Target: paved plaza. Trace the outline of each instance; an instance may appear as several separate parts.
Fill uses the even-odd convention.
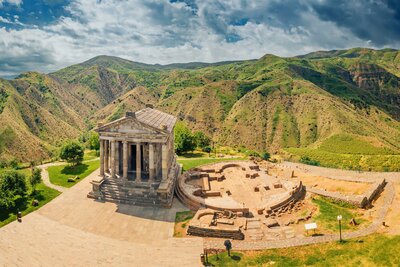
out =
[[[95,172],[39,210],[23,217],[22,223],[13,222],[0,229],[0,266],[12,266],[111,266],[200,266],[199,256],[203,249],[203,242],[201,238],[172,238],[173,232],[175,212],[186,209],[178,202],[174,202],[172,209],[133,206],[99,202],[93,200],[86,197],[87,192],[91,189],[90,181],[98,175],[99,171]]]

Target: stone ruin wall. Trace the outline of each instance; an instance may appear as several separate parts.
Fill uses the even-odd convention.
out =
[[[386,184],[387,183],[385,179],[382,180],[373,184],[368,191],[361,195],[345,195],[341,193],[328,191],[323,190],[314,188],[307,188],[308,192],[312,193],[326,197],[335,201],[342,201],[361,208],[369,208],[377,196],[383,191]]]
[[[204,237],[226,238],[229,239],[242,240],[244,239],[244,235],[239,227],[233,227],[233,229],[219,228],[212,228],[202,225],[200,225],[199,220],[202,217],[208,215],[214,215],[215,211],[208,209],[204,210],[202,209],[197,211],[194,217],[191,221],[188,228],[187,233],[189,235]]]

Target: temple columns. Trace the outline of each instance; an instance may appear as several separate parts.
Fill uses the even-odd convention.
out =
[[[141,182],[141,145],[140,143],[136,143],[136,177],[135,182]]]
[[[115,178],[116,164],[116,160],[115,160],[116,158],[115,153],[116,155],[115,151],[116,153],[115,145],[116,141],[114,140],[112,140],[111,143],[111,150],[110,148],[111,152],[111,177],[114,178]]]
[[[154,181],[155,172],[154,155],[154,145],[150,143],[149,146],[149,181],[150,183]]]
[[[128,175],[128,143],[129,142],[125,141],[123,143],[123,175],[122,175],[125,180],[127,179]]]
[[[114,141],[115,143],[115,171],[116,175],[120,175],[120,150],[119,141]]]
[[[100,140],[100,175],[103,176],[104,176],[104,142],[105,142],[104,140]]]
[[[103,140],[104,152],[104,168],[106,173],[110,172],[109,171],[109,141],[105,140]]]
[[[168,173],[168,151],[167,146],[166,144],[162,144],[162,179],[163,181],[167,179]]]

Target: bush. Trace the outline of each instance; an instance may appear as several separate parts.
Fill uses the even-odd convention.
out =
[[[10,160],[8,164],[9,167],[13,169],[18,169],[19,161],[15,158],[14,158]]]
[[[207,153],[211,153],[212,149],[210,146],[205,146],[207,147],[203,147],[202,150],[202,151]]]
[[[263,160],[269,160],[271,156],[270,153],[266,152],[263,152],[261,156]]]
[[[246,154],[247,156],[256,157],[260,157],[260,154],[257,152],[252,150],[248,150],[247,152],[246,150]]]
[[[207,136],[207,135],[200,131],[198,131],[194,133],[194,137],[197,148],[199,148],[203,149],[209,146],[210,146],[211,140],[211,138]]]
[[[84,154],[84,147],[80,144],[79,143],[74,141],[71,141],[67,143],[61,148],[60,157],[61,159],[65,160],[69,163],[76,165],[80,164],[83,160]]]
[[[42,180],[41,173],[41,169],[37,168],[33,168],[32,171],[31,177],[30,177],[29,181],[32,188],[32,192],[35,192],[36,190],[36,185],[38,185]]]
[[[307,156],[303,156],[300,158],[300,162],[306,164],[315,166],[319,166],[320,164],[319,162],[311,159]]]
[[[175,127],[174,135],[175,137],[175,147],[176,151],[178,154],[182,154],[182,153],[195,150],[196,146],[195,138],[194,137],[189,128],[182,122],[178,122]]]

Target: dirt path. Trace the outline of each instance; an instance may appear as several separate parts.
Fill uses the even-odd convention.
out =
[[[37,166],[39,168],[42,170],[42,177],[43,183],[47,186],[56,190],[60,192],[64,192],[70,189],[68,188],[57,185],[51,183],[47,169],[48,167],[53,166],[58,166],[67,164],[64,162],[52,162],[50,163],[49,163]],[[83,162],[89,162],[93,161],[98,160],[98,158],[94,158],[96,159],[93,159],[85,161]]]
[[[52,184],[50,181],[49,175],[47,169],[48,167],[53,166],[58,166],[66,164],[63,162],[52,162],[54,163],[50,163],[37,166],[42,170],[41,175],[42,173],[42,180],[45,185],[56,190],[60,192],[64,192],[68,190],[69,188],[64,187]]]

